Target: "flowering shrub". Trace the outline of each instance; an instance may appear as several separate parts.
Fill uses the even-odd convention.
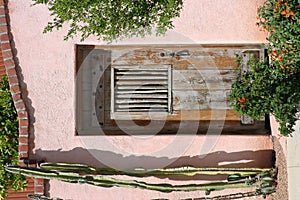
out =
[[[18,165],[18,120],[16,111],[13,102],[9,88],[8,79],[7,81],[7,76],[2,77],[2,82],[0,82],[0,200],[6,197],[8,189],[19,190],[24,188],[26,184],[26,181],[24,176],[16,174],[12,174],[5,171],[5,165]]]
[[[259,118],[265,114],[273,114],[280,125],[279,131],[282,135],[287,136],[294,132],[293,127],[297,119],[296,113],[299,112],[300,94],[300,6],[300,0],[266,0],[264,4],[258,11],[259,21],[259,25],[268,32],[267,40],[269,41],[268,49],[269,60],[265,60],[261,62],[254,58],[250,59],[248,65],[252,70],[241,75],[232,86],[232,91],[230,96],[233,108],[241,114],[247,115],[255,119]]]

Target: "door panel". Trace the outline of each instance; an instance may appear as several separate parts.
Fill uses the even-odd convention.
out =
[[[147,46],[80,46],[81,51],[92,51],[94,56],[86,56],[91,66],[90,72],[85,72],[87,81],[89,85],[83,83],[82,89],[91,88],[90,94],[95,94],[95,97],[85,101],[83,97],[78,97],[80,104],[77,103],[77,110],[81,109],[87,121],[93,118],[92,123],[93,127],[100,124],[100,127],[87,132],[97,134],[97,130],[101,129],[105,130],[108,134],[116,134],[121,132],[114,121],[119,120],[125,121],[132,120],[139,124],[146,124],[150,120],[165,121],[165,125],[161,133],[173,132],[180,123],[184,123],[188,121],[198,121],[205,124],[210,121],[223,121],[227,124],[235,124],[234,127],[227,126],[227,132],[241,130],[260,130],[264,128],[264,124],[263,120],[252,125],[252,127],[245,127],[240,124],[241,116],[231,109],[228,97],[230,90],[232,84],[236,78],[234,71],[238,66],[235,62],[237,54],[244,57],[243,63],[247,63],[245,59],[249,58],[249,53],[261,58],[263,58],[263,49],[258,45],[153,45]],[[131,71],[125,70],[119,72],[115,74],[112,69],[117,68],[121,69],[126,67],[132,69],[136,67],[151,71],[152,69],[161,66],[171,66],[171,71],[170,76],[165,84],[165,88],[168,89],[168,100],[170,108],[165,112],[156,112],[150,109],[144,104],[147,99],[139,98],[133,98],[140,90],[130,88],[131,84],[135,84],[140,85],[139,80],[143,82],[142,86],[147,88],[147,83],[152,88],[150,92],[155,93],[155,81],[161,81],[152,78],[160,78],[153,71],[154,75],[147,73],[144,79],[135,79],[134,76],[138,76],[145,75],[143,71],[135,70]],[[115,100],[114,97],[121,98],[121,95],[129,95],[125,103],[119,99]],[[130,111],[114,113],[115,105],[120,110],[130,108]],[[79,61],[83,59],[84,53],[78,55]],[[126,129],[135,129],[131,123]],[[87,113],[87,107],[91,107],[90,114]],[[157,101],[162,99],[153,99],[153,104]],[[148,89],[144,88],[143,93],[147,93]],[[141,105],[148,108],[140,109]],[[99,69],[99,62],[103,67]],[[116,79],[121,84],[116,84]],[[90,124],[90,122],[84,122],[84,124]],[[94,76],[88,74],[92,72]]]

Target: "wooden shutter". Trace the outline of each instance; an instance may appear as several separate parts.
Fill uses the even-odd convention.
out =
[[[135,114],[146,112],[164,112],[166,113],[171,112],[171,101],[172,97],[171,88],[172,88],[171,84],[172,76],[171,65],[138,65],[136,66],[112,66],[111,75],[111,112],[111,118],[117,119],[119,115],[123,115],[123,117],[130,112],[137,113]]]

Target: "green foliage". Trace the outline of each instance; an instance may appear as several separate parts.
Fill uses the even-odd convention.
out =
[[[183,0],[124,0],[120,1],[112,0],[44,0],[34,0],[35,4],[43,4],[47,5],[53,20],[45,27],[44,32],[50,32],[54,29],[60,29],[65,23],[69,25],[69,30],[64,40],[74,37],[77,33],[81,33],[81,41],[92,35],[96,36],[100,39],[111,42],[113,40],[120,39],[125,37],[140,36],[144,36],[151,33],[153,27],[158,35],[161,35],[165,33],[167,29],[173,29],[172,19],[179,16],[182,8]]]
[[[265,114],[273,114],[280,125],[279,131],[282,135],[287,136],[293,132],[293,126],[297,119],[296,114],[299,110],[300,96],[300,48],[300,0],[267,0],[259,10],[258,14],[260,22],[257,24],[269,32],[267,39],[269,40],[268,54],[271,59],[260,62],[252,58],[248,64],[253,71],[241,75],[233,85],[230,98],[234,103],[232,104],[235,110],[242,114],[255,118],[259,118]]]
[[[16,110],[15,110],[8,83],[7,76],[2,77],[2,82],[0,82],[0,158],[0,200],[6,197],[8,189],[19,190],[24,188],[26,184],[25,177],[17,174],[13,174],[6,172],[4,167],[9,164],[9,165],[18,163],[18,120]]]
[[[259,62],[256,58],[252,57],[248,63],[251,70],[245,73],[241,73],[242,67],[240,66],[239,76],[232,86],[232,90],[229,98],[233,101],[232,105],[236,111],[243,115],[246,115],[256,119],[260,118],[266,114],[272,113],[280,125],[279,131],[282,135],[287,136],[293,132],[293,127],[297,119],[296,114],[299,110],[300,94],[299,87],[300,89],[300,83],[299,79],[300,75],[300,71],[288,72],[290,73],[281,72],[276,71],[271,62],[270,66],[268,60],[264,60],[263,62]],[[285,73],[285,77],[281,74]]]
[[[269,39],[270,45],[268,51],[269,55],[271,58],[271,68],[275,71],[277,76],[281,76],[283,79],[288,74],[299,71],[300,51],[299,52],[300,44],[300,0],[288,0],[284,1],[280,0],[267,0],[258,13],[260,20],[259,24],[265,29],[269,32],[268,41]]]

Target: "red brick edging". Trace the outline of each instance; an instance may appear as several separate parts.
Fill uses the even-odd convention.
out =
[[[26,106],[22,97],[20,82],[16,68],[16,65],[14,59],[15,58],[13,53],[11,44],[12,40],[10,36],[8,11],[7,6],[7,2],[4,0],[0,0],[0,47],[3,58],[4,64],[8,78],[9,83],[12,96],[17,112],[19,120],[19,166],[28,166],[24,161],[29,159],[29,121],[28,112]],[[34,190],[36,194],[44,195],[44,179],[35,179],[34,184]],[[35,166],[34,164],[30,166]]]

